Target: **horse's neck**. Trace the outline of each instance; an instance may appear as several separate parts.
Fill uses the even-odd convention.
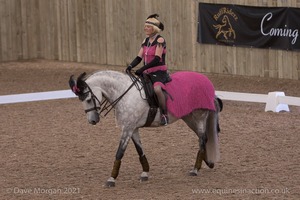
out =
[[[118,72],[108,71],[102,71],[91,76],[87,81],[91,88],[99,88],[102,92],[104,95],[110,102],[115,100],[117,98],[123,93],[130,83],[130,80],[124,75]]]

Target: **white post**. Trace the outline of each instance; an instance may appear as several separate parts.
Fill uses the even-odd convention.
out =
[[[287,104],[279,103],[278,96],[285,96],[285,93],[283,92],[269,92],[268,95],[265,109],[266,113],[268,111],[279,112],[284,111],[288,112],[290,111],[288,106]]]

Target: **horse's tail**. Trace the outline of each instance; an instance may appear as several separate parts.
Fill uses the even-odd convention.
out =
[[[206,161],[212,163],[214,163],[218,161],[220,157],[219,146],[219,140],[218,135],[220,131],[219,122],[219,118],[218,120],[219,114],[220,111],[221,113],[223,106],[222,100],[216,97],[214,101],[215,103],[216,111],[210,111],[209,114],[207,122],[206,137],[207,137],[206,150]]]

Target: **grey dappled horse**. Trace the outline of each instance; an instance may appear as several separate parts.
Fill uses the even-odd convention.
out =
[[[141,181],[148,181],[149,165],[141,144],[139,133],[139,129],[145,125],[148,116],[149,106],[146,100],[141,97],[145,95],[143,90],[139,90],[139,83],[138,79],[132,80],[132,77],[124,73],[113,71],[98,71],[88,76],[84,73],[79,76],[76,80],[72,74],[69,81],[71,89],[79,98],[82,102],[89,123],[95,125],[100,121],[100,113],[110,107],[115,109],[115,114],[118,124],[122,130],[120,141],[110,178],[106,181],[106,186],[111,187],[115,186],[115,180],[118,176],[122,157],[131,138],[136,148],[142,168]],[[198,109],[181,118],[195,133],[199,139],[199,149],[194,167],[189,174],[196,177],[203,161],[212,169],[219,157],[218,134],[219,130],[218,121],[218,115],[222,108],[222,101],[216,97],[214,101],[216,111],[204,109]],[[158,111],[150,127],[156,127],[160,126],[160,112]],[[179,119],[169,113],[169,125]]]

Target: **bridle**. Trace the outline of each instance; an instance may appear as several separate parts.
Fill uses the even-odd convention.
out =
[[[87,85],[89,84],[85,84],[88,89],[88,91],[87,91],[81,95],[79,97],[80,100],[83,101],[86,99],[89,93],[91,94],[91,99],[94,105],[94,106],[88,109],[84,110],[86,114],[87,113],[92,111],[96,111],[99,115],[105,111],[104,117],[111,111],[122,98],[135,84],[136,86],[137,79],[133,81],[133,82],[126,91],[115,100],[111,103],[107,100],[107,96],[106,98],[102,93],[102,95],[104,98],[105,99],[101,102],[93,92],[92,89]],[[101,106],[97,106],[97,102],[99,105]]]
[[[101,107],[103,103],[101,103],[99,99],[97,97],[93,92],[90,87],[86,84],[86,86],[88,89],[88,91],[80,95],[79,98],[82,101],[84,101],[87,97],[90,92],[91,96],[91,99],[94,105],[94,106],[88,109],[84,110],[86,114],[87,113],[91,111],[92,111],[96,110],[94,111],[99,112],[100,109],[101,111]],[[97,101],[98,103],[100,106],[97,106]]]

